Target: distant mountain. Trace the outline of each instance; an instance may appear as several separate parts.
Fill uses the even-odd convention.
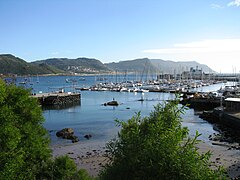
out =
[[[177,72],[175,73],[180,73],[184,71],[189,71],[191,67],[201,69],[205,72],[214,72],[213,70],[206,65],[198,63],[195,61],[182,61],[176,62],[167,60],[156,59],[152,59],[144,58],[142,59],[128,60],[124,61],[108,63],[105,64],[106,66],[114,71],[124,72],[128,71],[129,72],[133,72],[152,73],[172,73]]]
[[[211,72],[211,73],[216,72],[207,66],[208,65],[201,64],[195,61],[180,61],[176,62],[168,60],[154,59],[150,59],[151,63],[156,67],[158,68],[160,72],[167,73],[174,73],[174,70],[176,73],[180,73],[184,71],[189,71],[191,67],[192,68],[196,68],[201,69],[206,73]]]
[[[187,62],[182,61],[182,62],[167,61],[159,59],[151,59],[145,58],[141,59],[129,60],[117,62],[108,63],[104,64],[100,61],[96,59],[86,58],[69,59],[67,58],[53,58],[44,60],[40,60],[33,62],[29,63],[21,59],[10,54],[2,54],[0,57],[0,74],[7,74],[9,73],[21,75],[52,74],[63,73],[69,74],[80,73],[90,74],[103,73],[115,72],[113,71],[122,72],[129,72],[145,74],[150,73],[180,73],[183,71],[189,71],[191,67],[201,69],[205,72],[215,72],[204,64],[200,64],[195,61]]]
[[[10,54],[4,54],[0,55],[0,74],[12,74],[25,75],[32,74],[30,75],[45,74],[53,74],[57,73],[62,72],[62,71],[53,67],[49,66],[45,64],[32,64],[25,61],[24,60],[14,56]]]
[[[142,59],[128,60],[124,61],[108,63],[105,64],[108,68],[114,71],[123,72],[135,72],[148,73],[157,72],[157,69],[151,62],[148,58],[144,58]]]
[[[37,61],[33,62],[33,64],[44,64],[52,66],[61,70],[65,72],[72,73],[90,73],[88,74],[97,73],[104,73],[112,71],[104,65],[101,61],[95,59],[85,58],[70,59],[66,58],[51,58],[53,59],[49,59]]]

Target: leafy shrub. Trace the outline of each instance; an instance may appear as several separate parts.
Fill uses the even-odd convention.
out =
[[[13,85],[7,86],[4,82],[0,80],[0,180],[29,179],[75,179],[88,180],[92,179],[85,170],[78,170],[73,160],[66,156],[59,157],[53,160],[51,158],[51,152],[49,146],[49,140],[47,131],[44,129],[43,125],[44,119],[42,115],[42,111],[38,104],[36,99],[30,97],[30,92],[22,88]]]
[[[48,162],[42,172],[41,177],[38,177],[38,179],[44,179],[63,180],[89,180],[94,179],[88,175],[87,171],[83,169],[77,170],[77,168],[75,162],[66,155],[67,156],[60,156]]]
[[[220,168],[216,171],[209,168],[208,163],[210,152],[200,155],[197,151],[196,145],[199,134],[196,131],[196,136],[192,139],[188,137],[188,129],[181,126],[181,115],[184,111],[184,107],[178,107],[179,101],[175,100],[167,103],[158,104],[151,113],[149,117],[141,118],[140,113],[137,114],[126,122],[117,121],[118,125],[122,127],[117,139],[114,139],[107,144],[107,156],[111,159],[100,175],[100,179],[115,179],[113,180],[130,179],[132,180],[137,179],[190,179],[225,179],[224,173]]]
[[[49,144],[49,140],[47,137],[47,131],[43,128],[42,124],[44,120],[41,109],[38,107],[37,100],[29,97],[30,93],[22,88],[17,87],[12,85],[8,86],[2,81],[0,81],[0,179],[35,179],[36,174],[40,173],[41,167],[47,160],[50,156]]]

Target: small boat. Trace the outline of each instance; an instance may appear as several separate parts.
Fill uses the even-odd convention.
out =
[[[26,81],[22,81],[24,82],[19,82],[19,84],[26,84]]]
[[[132,91],[139,93],[149,92],[149,90],[136,88]]]
[[[70,79],[68,78],[64,80],[66,81],[64,82],[69,83],[73,83],[78,81],[75,79]]]
[[[37,79],[36,83],[39,83],[39,76],[37,74]]]
[[[80,81],[85,81],[85,78],[84,77],[80,77],[79,80]]]

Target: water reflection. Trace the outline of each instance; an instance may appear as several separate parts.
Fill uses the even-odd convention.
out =
[[[81,106],[81,101],[77,102],[74,102],[65,104],[57,105],[46,105],[42,106],[42,110],[44,111],[49,110],[59,110],[68,109],[73,107],[77,108],[77,107]]]

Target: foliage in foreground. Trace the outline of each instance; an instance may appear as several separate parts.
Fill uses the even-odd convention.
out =
[[[30,93],[26,90],[13,85],[7,86],[4,82],[0,80],[0,180],[25,179],[81,179],[86,180],[90,179],[85,170],[78,170],[73,160],[66,156],[56,158],[53,161],[51,157],[51,152],[49,148],[49,140],[47,131],[43,127],[44,118],[43,118],[41,109],[38,105],[37,100],[29,97]]]
[[[39,108],[35,99],[29,97],[29,92],[22,88],[18,88],[12,85],[8,86],[0,80],[0,179],[33,179],[50,156],[49,144],[49,140],[47,137],[47,131],[43,128],[42,124],[44,120],[43,118],[41,109]]]
[[[157,105],[152,113],[151,112],[149,117],[141,118],[139,113],[126,122],[117,121],[122,128],[118,135],[118,138],[111,141],[107,144],[108,156],[111,160],[100,174],[100,179],[112,179],[116,180],[125,179],[192,179],[225,179],[223,170],[219,169],[215,171],[209,168],[208,163],[210,152],[200,155],[197,151],[196,145],[198,142],[197,138],[199,135],[196,131],[196,136],[192,139],[188,138],[188,129],[184,127],[181,127],[181,115],[184,111],[184,107],[178,108],[178,100],[174,101],[171,101],[167,103]]]
[[[67,156],[60,156],[51,161],[49,161],[43,169],[40,177],[37,178],[41,179],[45,179],[64,180],[69,180],[67,179],[76,180],[92,180],[93,178],[88,175],[87,171],[83,169],[77,170],[77,168],[75,162]]]

